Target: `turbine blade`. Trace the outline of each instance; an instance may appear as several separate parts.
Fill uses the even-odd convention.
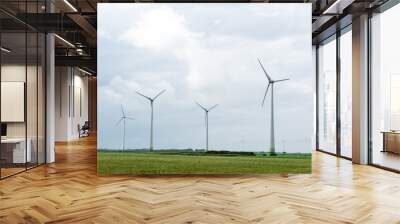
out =
[[[280,82],[289,80],[291,79],[286,78],[288,79],[283,79],[273,81],[275,82]]]
[[[207,109],[197,102],[195,103],[205,111],[207,111]]]
[[[260,59],[257,58],[257,59],[259,63],[267,78],[270,83],[272,80],[271,78],[267,73],[265,69],[260,60]]]
[[[152,100],[150,97],[146,96],[145,95],[140,93],[141,92],[136,91],[137,94],[149,100]]]
[[[213,106],[209,109],[207,110],[210,111],[219,105],[217,104]]]
[[[153,99],[154,100],[160,96],[160,95],[166,91],[166,89],[163,90],[156,95]]]
[[[123,119],[124,118],[120,118],[120,119],[116,124],[117,127],[121,122]]]
[[[124,117],[127,119],[132,120],[136,120],[134,118],[130,117]]]
[[[121,106],[122,117],[125,117],[125,113],[122,103]]]
[[[265,92],[262,103],[262,107],[263,107],[266,97],[266,96],[268,92],[268,90],[271,84],[269,83]]]

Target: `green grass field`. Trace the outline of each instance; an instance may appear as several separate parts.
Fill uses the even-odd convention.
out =
[[[276,156],[267,156],[258,154],[253,156],[243,155],[211,155],[203,153],[182,154],[178,153],[144,152],[124,152],[98,151],[98,174],[132,174],[136,175],[149,174],[256,174],[307,173],[311,173],[311,154],[279,154]]]

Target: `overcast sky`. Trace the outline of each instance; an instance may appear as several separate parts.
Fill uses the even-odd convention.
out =
[[[261,107],[262,98],[268,83],[257,61],[259,57],[270,75],[275,79],[290,78],[288,82],[277,83],[274,90],[275,102],[276,150],[290,152],[310,152],[313,133],[313,86],[311,36],[311,4],[238,4],[99,4],[98,19],[98,98],[99,148],[120,149],[122,142],[122,126],[115,126],[121,115],[120,104],[124,106],[129,116],[134,117],[134,121],[127,121],[127,148],[148,148],[150,127],[150,102],[134,92],[139,91],[152,97],[162,89],[166,89],[165,93],[158,98],[154,105],[154,144],[156,149],[167,148],[205,148],[205,136],[204,113],[195,103],[195,100],[207,107],[219,104],[209,115],[209,132],[210,150],[226,150],[265,151],[269,144],[269,122],[271,95],[267,96],[266,106]]]

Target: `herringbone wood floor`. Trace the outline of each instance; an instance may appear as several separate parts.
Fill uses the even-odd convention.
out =
[[[210,223],[374,223],[400,223],[400,175],[367,166],[352,165],[349,161],[316,152],[313,156],[313,175],[266,176],[196,177],[131,177],[127,176],[109,177],[99,177],[96,173],[96,139],[92,137],[80,141],[57,145],[57,163],[40,167],[10,178],[0,181],[0,223]]]

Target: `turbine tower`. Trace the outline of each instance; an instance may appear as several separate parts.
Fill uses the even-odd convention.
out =
[[[125,149],[125,140],[126,124],[126,119],[130,120],[134,120],[133,118],[126,116],[123,106],[121,104],[121,111],[122,115],[120,119],[116,124],[118,126],[122,121],[123,125],[123,133],[122,148],[123,152]]]
[[[208,141],[208,113],[217,106],[219,105],[217,104],[215,105],[208,109],[207,109],[197,102],[195,103],[204,110],[205,114],[205,118],[206,134],[206,151],[208,151],[209,142]]]
[[[260,60],[258,58],[258,61],[267,79],[268,83],[268,85],[266,89],[262,103],[262,107],[263,106],[270,86],[271,86],[271,115],[270,134],[270,151],[271,155],[275,155],[275,133],[274,114],[274,84],[278,82],[281,82],[289,80],[290,79],[285,79],[273,80],[267,73]]]
[[[165,89],[161,91],[155,96],[156,97],[151,98],[137,91],[136,92],[136,93],[145,98],[149,100],[150,101],[151,111],[151,119],[150,136],[150,145],[149,150],[152,151],[153,151],[153,104],[156,99],[163,93],[166,91]]]

